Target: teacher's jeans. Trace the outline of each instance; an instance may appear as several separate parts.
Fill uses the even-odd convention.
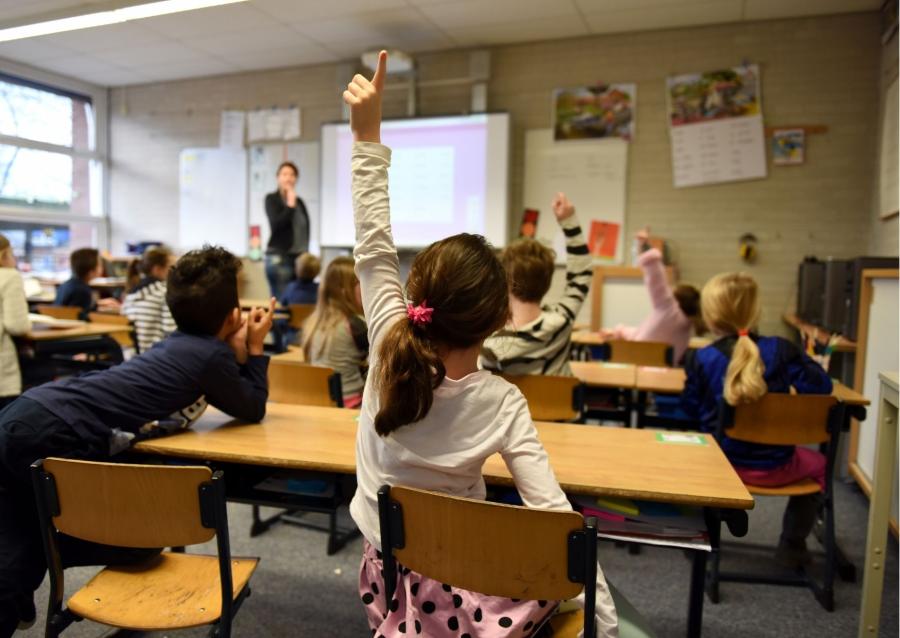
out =
[[[272,296],[280,300],[288,284],[295,278],[294,265],[295,255],[276,253],[267,253],[265,256],[265,269]]]

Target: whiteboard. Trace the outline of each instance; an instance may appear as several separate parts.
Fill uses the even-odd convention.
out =
[[[206,244],[219,245],[240,256],[246,255],[248,240],[247,209],[246,150],[242,148],[185,148],[179,154],[179,213],[178,248],[183,251],[199,248]]]
[[[524,207],[540,210],[536,238],[553,246],[559,263],[565,262],[565,239],[551,210],[551,202],[556,192],[564,192],[574,204],[586,236],[590,233],[591,221],[598,220],[619,224],[619,233],[615,258],[611,259],[596,258],[597,263],[621,263],[624,253],[624,230],[628,142],[620,139],[554,142],[552,129],[526,130],[525,151],[525,166]]]
[[[900,351],[897,308],[900,301],[897,279],[876,278],[872,280],[872,301],[869,311],[869,317],[862,393],[871,403],[867,420],[860,424],[857,457],[857,464],[870,480],[873,476],[876,432],[876,421],[880,390],[879,372],[896,370]]]
[[[264,201],[267,194],[275,191],[277,187],[276,176],[277,168],[282,161],[289,160],[295,163],[300,171],[297,187],[298,196],[303,200],[310,218],[310,251],[317,254],[319,250],[320,216],[320,162],[318,142],[254,144],[249,147],[248,173],[245,177],[249,184],[249,225],[260,225],[263,250],[269,241],[270,230],[265,211]]]
[[[624,277],[611,277],[607,275],[603,279],[603,285],[600,324],[601,328],[614,328],[620,324],[628,326],[638,326],[648,317],[653,309],[647,289],[642,278]]]
[[[896,77],[886,92],[883,114],[881,134],[880,174],[879,185],[880,205],[879,212],[882,217],[898,212],[898,173],[900,169],[898,165],[898,119],[898,82]]]

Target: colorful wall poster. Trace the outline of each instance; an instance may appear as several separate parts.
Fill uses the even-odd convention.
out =
[[[555,141],[616,137],[628,140],[633,139],[635,128],[636,84],[612,84],[589,87],[565,88],[554,90],[554,137]]]
[[[773,131],[772,140],[772,146],[773,164],[778,165],[794,165],[803,164],[805,160],[805,131],[802,129],[777,129]]]
[[[729,69],[675,76],[667,79],[667,96],[673,169],[673,183],[676,188],[766,177],[765,143],[760,101],[759,70],[757,65],[746,65]]]
[[[616,258],[620,227],[617,223],[595,220],[591,222],[588,245],[591,256],[609,259]]]

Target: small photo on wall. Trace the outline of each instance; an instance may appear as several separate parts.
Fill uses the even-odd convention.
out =
[[[619,236],[620,225],[616,223],[595,220],[591,222],[588,244],[590,254],[595,257],[607,259],[614,259],[616,255]]]
[[[777,129],[773,131],[772,142],[773,164],[778,165],[796,165],[803,164],[805,160],[805,131],[802,129]]]
[[[636,84],[612,84],[587,87],[558,89],[554,90],[554,137],[555,141],[617,137],[629,140],[633,139],[636,95]]]

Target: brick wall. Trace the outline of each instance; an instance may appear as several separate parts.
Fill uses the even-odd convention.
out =
[[[601,82],[638,82],[637,137],[631,145],[626,219],[627,235],[646,224],[670,241],[683,279],[699,284],[718,271],[744,268],[737,255],[737,237],[751,231],[759,238],[760,259],[750,268],[764,292],[764,332],[783,332],[779,315],[794,302],[796,266],[803,255],[849,257],[866,252],[873,234],[873,180],[875,175],[880,56],[879,19],[875,12],[602,36],[497,47],[492,49],[489,109],[510,111],[513,123],[511,177],[511,233],[521,209],[524,131],[550,125],[550,91],[556,87]],[[178,153],[182,147],[217,145],[220,110],[296,104],[303,109],[303,139],[317,139],[320,123],[341,118],[336,65],[319,65],[114,89],[111,93],[111,206],[113,250],[119,250],[126,239],[151,238],[177,241]],[[667,75],[736,65],[746,59],[761,65],[763,111],[768,125],[823,124],[829,132],[809,138],[805,166],[771,168],[766,180],[674,190],[664,106],[664,83]],[[468,108],[468,90],[457,87],[439,87],[419,90],[420,115],[461,112]],[[446,51],[418,57],[422,81],[466,75],[468,59],[465,51]],[[386,115],[402,115],[406,108],[403,94],[392,93],[385,106]]]

